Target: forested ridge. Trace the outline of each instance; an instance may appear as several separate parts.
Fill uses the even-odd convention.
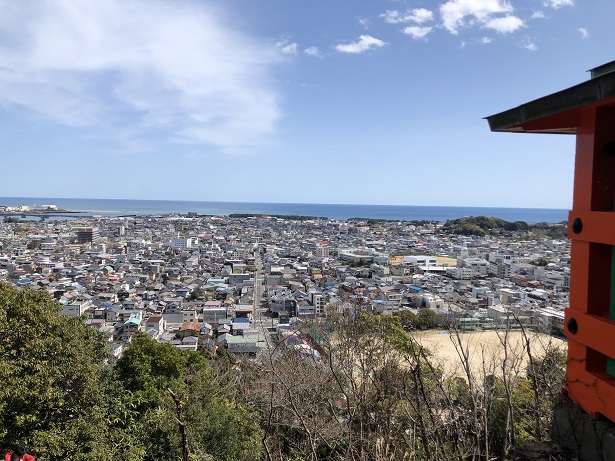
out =
[[[326,321],[305,326],[319,340],[323,354],[320,360],[311,359],[279,344],[261,361],[240,360],[221,349],[212,357],[209,351],[187,352],[168,344],[160,344],[145,335],[135,336],[117,363],[109,365],[109,349],[96,330],[86,326],[82,320],[59,316],[60,306],[45,292],[0,285],[0,441],[4,449],[16,443],[24,445],[40,460],[280,460],[466,460],[509,459],[519,445],[528,440],[547,440],[552,405],[561,388],[565,358],[561,351],[545,343],[539,355],[510,348],[505,331],[501,337],[507,360],[492,361],[484,351],[482,371],[471,368],[461,335],[451,335],[451,341],[457,341],[459,366],[455,374],[448,373],[407,331],[407,320],[396,316],[349,315],[355,310],[349,305],[335,306]],[[531,333],[523,330],[524,342],[535,341]]]
[[[442,229],[448,233],[463,235],[468,235],[481,236],[497,234],[510,234],[514,233],[526,236],[530,238],[540,238],[565,239],[567,230],[566,223],[549,224],[545,222],[533,224],[529,224],[523,221],[517,221],[511,222],[498,218],[482,216],[476,217],[467,217],[446,221],[443,226]]]

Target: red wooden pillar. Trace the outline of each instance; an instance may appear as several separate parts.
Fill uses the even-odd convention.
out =
[[[581,111],[577,133],[573,204],[573,209],[569,215],[569,237],[572,241],[571,248],[571,274],[570,305],[565,314],[566,334],[568,338],[568,357],[566,377],[566,389],[570,397],[594,417],[602,415],[615,422],[615,378],[611,375],[615,357],[615,320],[615,307],[611,306],[611,298],[615,293],[611,286],[613,258],[613,248],[615,241],[615,157],[606,146],[615,141],[615,111],[608,107],[589,107]]]
[[[576,147],[573,206],[569,214],[568,233],[571,243],[570,306],[565,311],[565,333],[568,339],[568,355],[565,390],[571,399],[581,405],[584,410],[594,417],[604,416],[615,423],[615,61],[592,70],[591,80],[487,118],[492,131],[576,134]]]

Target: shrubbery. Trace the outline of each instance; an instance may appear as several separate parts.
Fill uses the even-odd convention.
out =
[[[260,362],[241,361],[224,351],[212,359],[208,353],[183,351],[170,344],[160,344],[146,335],[135,336],[116,365],[108,365],[109,353],[100,333],[86,326],[81,319],[70,319],[59,314],[60,306],[45,292],[14,288],[0,283],[0,434],[1,445],[23,444],[41,461],[61,459],[88,460],[180,460],[188,451],[190,460],[365,460],[369,459],[406,460],[506,459],[523,440],[543,440],[548,434],[551,405],[561,389],[565,359],[560,351],[548,347],[522,370],[523,353],[509,349],[508,360],[495,362],[484,355],[481,370],[472,369],[461,335],[450,335],[457,348],[459,373],[451,374],[408,331],[438,323],[432,310],[422,309],[418,316],[406,311],[394,316],[374,316],[356,312],[355,308],[342,309],[310,327],[320,340],[321,361],[279,344]],[[502,348],[509,348],[506,332],[501,334]]]

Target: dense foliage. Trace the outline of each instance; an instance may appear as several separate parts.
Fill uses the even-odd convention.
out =
[[[566,238],[567,227],[565,222],[554,224],[544,223],[528,224],[523,221],[510,222],[497,218],[482,216],[477,217],[467,217],[446,221],[442,228],[445,232],[456,234],[474,236],[483,236],[498,233],[521,233],[530,238],[541,238],[562,239]]]
[[[260,458],[260,432],[252,410],[241,403],[235,386],[226,386],[221,378],[230,372],[232,363],[226,360],[210,360],[208,355],[183,351],[169,344],[159,344],[145,335],[135,337],[115,366],[108,365],[109,351],[97,331],[84,325],[81,319],[72,319],[59,315],[60,306],[44,291],[20,290],[0,283],[0,378],[3,384],[0,388],[0,443],[4,449],[16,443],[26,446],[40,461],[62,459],[87,460],[181,460],[183,447],[180,424],[184,426],[191,460],[255,460]]]
[[[531,226],[531,236],[534,238],[563,239],[567,239],[567,222],[563,222],[558,224],[551,224],[542,222],[544,223],[538,223]]]
[[[105,347],[95,330],[84,327],[79,320],[69,319],[59,315],[60,306],[51,299],[47,293],[12,288],[0,283],[0,402],[0,440],[6,443],[20,442],[27,446],[35,447],[43,459],[59,459],[69,456],[78,451],[83,452],[79,459],[103,459],[109,456],[108,447],[105,441],[107,404],[100,386],[105,380],[106,369],[102,366],[106,357]]]
[[[223,349],[213,359],[208,353],[183,351],[169,344],[159,344],[146,335],[135,336],[115,365],[109,365],[108,347],[96,330],[86,327],[82,320],[59,316],[59,306],[45,292],[0,285],[0,441],[3,449],[15,443],[26,445],[39,461],[62,459],[87,460],[277,460],[467,460],[506,459],[522,441],[546,439],[551,407],[562,386],[564,357],[560,351],[548,345],[522,368],[526,352],[515,350],[502,332],[501,345],[508,357],[504,360],[484,356],[480,371],[473,369],[461,336],[450,335],[458,348],[458,369],[454,374],[441,364],[407,331],[432,326],[435,319],[422,315],[371,316],[342,305],[324,321],[309,326],[320,342],[321,360],[301,354],[281,343],[260,361],[240,361]]]
[[[477,217],[466,217],[448,221],[444,224],[443,228],[448,232],[456,234],[469,235],[485,235],[495,230],[497,231],[501,230],[511,232],[528,231],[530,227],[528,224],[522,221],[510,222],[497,218],[482,216]]]
[[[418,315],[415,315],[411,310],[401,310],[393,314],[398,318],[401,325],[406,331],[425,330],[435,328],[439,325],[437,315],[432,309],[421,309]]]

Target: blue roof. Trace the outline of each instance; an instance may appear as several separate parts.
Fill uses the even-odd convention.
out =
[[[249,323],[250,320],[248,318],[244,318],[238,317],[233,319],[233,322],[238,323]]]
[[[422,289],[422,288],[417,286],[411,285],[407,288],[417,291],[423,290]]]

